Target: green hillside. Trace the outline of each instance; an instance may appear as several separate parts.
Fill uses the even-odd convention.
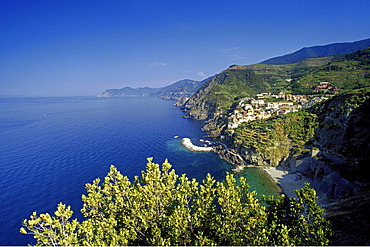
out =
[[[244,66],[231,66],[206,82],[184,105],[189,117],[197,119],[208,120],[203,128],[210,137],[220,138],[223,144],[218,151],[219,156],[237,166],[241,166],[250,164],[263,167],[281,166],[288,170],[290,174],[298,174],[297,181],[305,177],[312,179],[312,187],[317,188],[336,203],[328,203],[328,217],[333,223],[334,235],[330,241],[332,245],[368,244],[370,231],[368,210],[370,203],[369,197],[370,177],[368,165],[370,149],[369,121],[370,103],[370,48],[337,57],[326,57],[303,60],[293,64],[275,65],[259,64]],[[244,121],[247,108],[243,113],[240,99],[244,97],[255,97],[257,93],[277,93],[281,91],[297,95],[306,95],[308,103],[317,102],[310,107],[283,115],[280,113],[270,118]],[[239,122],[237,126],[229,128],[229,123],[235,120]],[[256,105],[254,109],[263,109]]]
[[[231,106],[240,99],[244,97],[254,97],[256,94],[265,92],[276,93],[283,92],[295,94],[307,94],[326,93],[325,91],[319,90],[313,90],[313,87],[323,82],[327,82],[341,92],[345,92],[352,91],[356,89],[370,87],[370,48],[369,48],[338,57],[329,57],[311,58],[303,60],[293,64],[274,65],[262,64],[256,64],[244,66],[233,65],[228,68],[204,83],[202,87],[196,92],[184,106],[187,111],[189,116],[198,119],[209,119],[213,118],[215,113],[226,113]]]
[[[196,114],[200,112],[217,110],[219,112],[224,112],[234,103],[239,99],[245,97],[254,97],[257,93],[268,92],[277,93],[281,91],[288,91],[291,87],[291,79],[298,78],[308,73],[312,69],[329,63],[334,57],[323,57],[319,58],[310,58],[293,64],[279,65],[274,65],[258,64],[243,66],[234,65],[223,71],[203,84],[201,88],[195,93],[185,105],[185,109],[189,110],[189,116],[201,119],[212,118],[211,114]]]
[[[332,85],[338,87],[340,91],[346,91],[370,86],[370,46],[369,48],[351,53],[335,59],[324,66],[314,69],[309,73],[296,82],[304,89],[311,89],[315,85],[321,82],[328,82]]]

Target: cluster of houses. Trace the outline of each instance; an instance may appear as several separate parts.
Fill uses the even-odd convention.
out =
[[[328,91],[339,92],[339,91],[338,87],[334,86],[333,86],[328,82],[322,82],[318,84],[311,88],[316,91]]]
[[[240,100],[238,105],[232,113],[228,117],[228,129],[231,131],[236,128],[242,123],[251,121],[259,119],[264,119],[269,118],[276,115],[282,115],[286,114],[290,112],[296,112],[300,109],[309,107],[314,104],[322,101],[328,99],[327,97],[314,97],[310,99],[304,95],[298,95],[286,94],[282,92],[278,94],[265,93],[257,94],[255,99],[247,97]],[[274,100],[268,100],[272,98]]]

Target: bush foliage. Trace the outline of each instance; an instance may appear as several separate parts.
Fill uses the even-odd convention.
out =
[[[145,171],[132,182],[112,165],[103,182],[96,178],[91,184],[86,185],[87,194],[82,197],[84,204],[82,210],[85,217],[84,221],[71,220],[72,210],[64,204],[59,204],[54,215],[33,213],[29,219],[23,221],[23,227],[19,230],[24,234],[33,234],[39,245],[201,245],[327,245],[330,232],[330,224],[322,216],[324,210],[316,204],[316,192],[307,185],[297,192],[298,199],[281,197],[276,199],[270,198],[267,204],[257,197],[256,192],[250,192],[245,179],[241,178],[238,186],[233,175],[228,174],[223,182],[217,182],[209,175],[199,184],[195,179],[190,180],[185,174],[178,176],[166,160],[161,167],[149,158]]]

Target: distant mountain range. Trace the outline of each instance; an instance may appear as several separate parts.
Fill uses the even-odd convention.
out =
[[[136,88],[126,87],[119,89],[108,89],[103,93],[98,95],[98,97],[159,97],[165,99],[178,99],[182,97],[189,97],[194,94],[205,81],[198,81],[186,79],[175,82],[168,86],[160,88],[154,88],[146,87]]]
[[[206,80],[200,81],[196,81],[187,79],[178,81],[174,83],[159,89],[150,94],[149,96],[158,97],[165,99],[178,99],[182,97],[189,97],[193,95],[208,78]]]
[[[98,95],[98,97],[143,97],[147,96],[151,93],[158,89],[146,87],[137,88],[125,87],[124,88],[118,89],[108,89],[104,92],[103,93]]]
[[[370,38],[368,39],[360,40],[360,41],[341,43],[336,43],[325,45],[319,46],[305,47],[295,52],[281,56],[271,58],[261,62],[261,64],[270,64],[274,65],[285,64],[290,64],[295,63],[304,59],[311,58],[328,56],[341,55],[353,52],[364,49],[370,46]]]

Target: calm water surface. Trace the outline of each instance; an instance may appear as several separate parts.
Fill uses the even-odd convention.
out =
[[[85,191],[83,186],[98,177],[103,178],[108,172],[109,166],[113,164],[125,175],[132,178],[146,168],[146,158],[154,156],[154,162],[161,163],[167,158],[178,174],[186,173],[190,177],[201,181],[209,172],[219,181],[223,180],[226,173],[231,171],[232,166],[218,157],[215,153],[198,153],[189,151],[180,144],[181,138],[190,137],[194,143],[205,135],[201,130],[203,122],[180,117],[184,114],[172,102],[155,98],[99,98],[91,97],[17,98],[2,97],[0,101],[0,162],[1,170],[0,202],[1,218],[0,245],[26,245],[34,242],[32,237],[20,234],[21,221],[31,215],[34,210],[39,213],[54,212],[59,201],[71,206],[75,217],[81,218],[81,196]],[[249,169],[240,175],[247,176],[251,189],[256,190],[261,194],[276,194],[268,178],[255,169]]]

